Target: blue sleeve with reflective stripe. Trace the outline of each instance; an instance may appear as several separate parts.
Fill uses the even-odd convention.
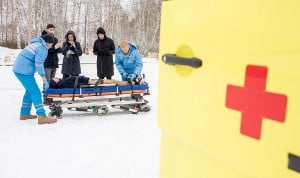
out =
[[[39,46],[36,50],[35,61],[35,66],[37,71],[39,75],[43,77],[44,75],[45,77],[44,63],[46,59],[48,54],[48,49],[44,46],[43,45]]]

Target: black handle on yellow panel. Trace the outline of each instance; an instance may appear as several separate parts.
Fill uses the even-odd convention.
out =
[[[288,168],[297,172],[300,173],[300,157],[294,154],[290,153],[288,155],[289,160],[288,164]]]
[[[162,60],[166,63],[172,65],[185,65],[190,66],[196,68],[198,68],[202,66],[202,60],[198,58],[192,57],[194,58],[189,58],[179,57],[174,54],[166,54],[162,56]]]

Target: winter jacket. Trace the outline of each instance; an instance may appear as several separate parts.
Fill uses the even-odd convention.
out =
[[[80,56],[82,55],[82,51],[80,43],[76,41],[76,37],[73,31],[68,31],[65,37],[66,39],[62,46],[62,53],[64,56],[62,65],[62,69],[61,73],[65,75],[77,75],[81,74],[81,69],[79,57]],[[70,45],[67,40],[67,36],[70,34],[74,34],[74,38],[75,46],[70,46]],[[71,52],[72,54],[69,53]]]
[[[120,74],[126,73],[129,74],[133,74],[140,75],[143,67],[142,59],[140,54],[138,50],[134,44],[130,43],[129,42],[130,47],[128,53],[124,53],[119,45],[117,49],[116,48],[115,63],[117,68]]]
[[[40,37],[36,37],[31,40],[29,45],[24,48],[19,54],[16,59],[14,64],[13,71],[16,73],[26,75],[33,75],[37,71],[39,75],[43,77],[45,76],[44,63],[48,53],[48,48],[45,41]]]
[[[60,80],[58,83],[54,82],[54,80],[50,80],[49,84],[49,88],[74,88],[76,77],[74,76],[70,76],[72,77],[68,77]],[[86,85],[90,82],[89,81],[90,78],[83,76],[78,76],[78,80],[76,88],[79,88],[81,84],[82,85]]]
[[[106,37],[106,34],[103,40],[98,39],[94,41],[93,52],[96,56],[97,54],[97,73],[98,77],[103,76],[107,77],[108,76],[113,76],[114,74],[113,60],[113,56],[112,56],[115,52],[115,48],[114,41],[110,38]]]
[[[53,37],[55,42],[53,43],[52,47],[48,49],[48,55],[45,61],[44,66],[46,68],[51,68],[53,69],[58,68],[58,63],[59,59],[57,54],[62,52],[62,49],[60,48],[55,49],[55,45],[58,43],[58,39],[55,37]],[[50,34],[48,32],[44,30],[42,33],[42,35],[46,34]]]

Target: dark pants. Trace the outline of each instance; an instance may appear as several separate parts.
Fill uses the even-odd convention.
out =
[[[107,77],[105,78],[111,80],[112,78],[112,76],[105,76],[101,74],[97,76],[101,79],[105,79],[103,78]]]
[[[73,76],[80,76],[78,75],[71,75],[63,74],[63,79]]]
[[[45,68],[45,70],[46,78],[48,82],[53,78],[55,77],[56,73],[56,68]]]

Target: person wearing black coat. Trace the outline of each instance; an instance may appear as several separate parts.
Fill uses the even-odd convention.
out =
[[[48,54],[46,59],[44,63],[45,72],[47,81],[50,81],[50,79],[55,77],[56,73],[56,69],[59,67],[58,64],[59,59],[57,54],[62,52],[61,45],[61,43],[58,43],[58,39],[54,36],[55,34],[55,26],[52,24],[48,24],[45,30],[43,30],[42,35],[49,34],[53,36],[54,40],[54,42],[51,48],[48,49]]]
[[[63,44],[62,49],[62,53],[64,56],[62,65],[62,69],[61,73],[63,74],[63,78],[66,78],[72,76],[79,76],[81,73],[80,59],[79,58],[82,54],[82,49],[80,43],[76,41],[76,37],[74,32],[72,31],[68,31],[65,36],[66,41]]]
[[[104,79],[106,77],[107,79],[111,79],[114,74],[113,55],[115,52],[115,46],[114,41],[110,38],[107,37],[106,34],[105,30],[101,27],[100,26],[97,30],[97,36],[98,36],[97,40],[95,40],[93,48],[93,52],[96,56],[97,54],[97,75],[100,79]]]

